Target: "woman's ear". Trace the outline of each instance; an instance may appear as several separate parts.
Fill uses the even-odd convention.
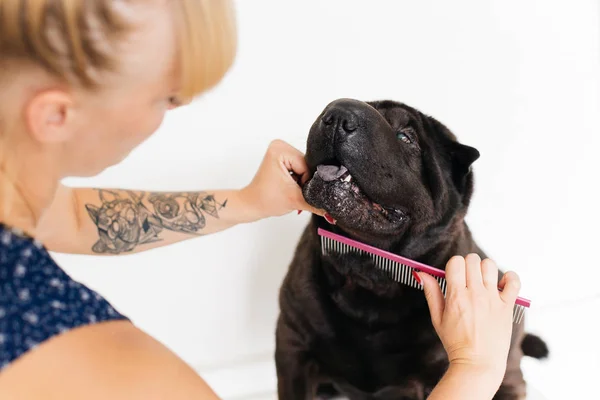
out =
[[[25,119],[26,125],[32,137],[37,141],[41,143],[57,143],[66,141],[70,139],[74,131],[72,124],[73,103],[70,94],[62,90],[56,89],[41,92],[36,94],[26,103],[25,112]]]

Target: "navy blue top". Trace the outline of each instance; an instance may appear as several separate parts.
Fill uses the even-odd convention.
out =
[[[95,292],[70,278],[53,260],[44,246],[37,241],[15,230],[0,224],[0,371],[24,353],[56,335],[77,327],[106,321],[127,319],[113,308],[108,302]]]

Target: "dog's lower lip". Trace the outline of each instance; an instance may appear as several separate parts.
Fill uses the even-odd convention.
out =
[[[401,210],[393,207],[389,207],[371,200],[364,194],[355,181],[350,171],[343,165],[318,164],[312,177],[317,177],[325,182],[333,182],[338,181],[346,183],[346,184],[351,183],[350,190],[357,194],[361,193],[370,202],[374,209],[386,216],[391,216],[392,214],[403,219],[405,218],[405,213]],[[326,214],[324,217],[329,223],[334,224],[337,222],[330,214]]]

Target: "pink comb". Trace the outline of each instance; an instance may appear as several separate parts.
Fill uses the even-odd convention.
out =
[[[414,288],[422,290],[422,285],[415,280],[411,272],[412,269],[427,273],[435,277],[439,284],[445,297],[446,294],[446,286],[445,271],[435,268],[374,247],[345,237],[328,231],[318,227],[318,234],[321,238],[322,253],[325,255],[331,252],[336,253],[346,253],[357,249],[360,254],[370,254],[376,266],[386,272],[390,278],[398,282],[405,284]],[[515,303],[513,314],[513,321],[518,324],[521,323],[524,315],[525,309],[530,307],[531,301],[524,298],[518,297]]]

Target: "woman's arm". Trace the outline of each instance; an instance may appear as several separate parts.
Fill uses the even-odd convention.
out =
[[[321,213],[305,203],[298,182],[290,175],[291,171],[304,182],[308,177],[308,172],[302,153],[282,141],[276,141],[271,144],[253,181],[245,188],[238,190],[230,190],[171,192],[132,191],[115,189],[100,189],[59,187],[53,202],[40,221],[35,234],[51,251],[67,253],[116,255],[141,251],[220,231],[241,223],[246,223],[269,217],[282,215],[294,210],[306,210],[316,213]]]
[[[450,366],[445,375],[436,386],[430,395],[427,400],[485,400],[493,398],[501,383],[503,375],[502,373],[472,366],[454,364]]]
[[[141,251],[220,231],[238,224],[254,221],[260,218],[259,211],[254,208],[244,190],[226,190],[203,192],[150,192],[113,189],[69,188],[63,186],[39,227],[37,235],[51,251],[69,253],[114,255]]]

